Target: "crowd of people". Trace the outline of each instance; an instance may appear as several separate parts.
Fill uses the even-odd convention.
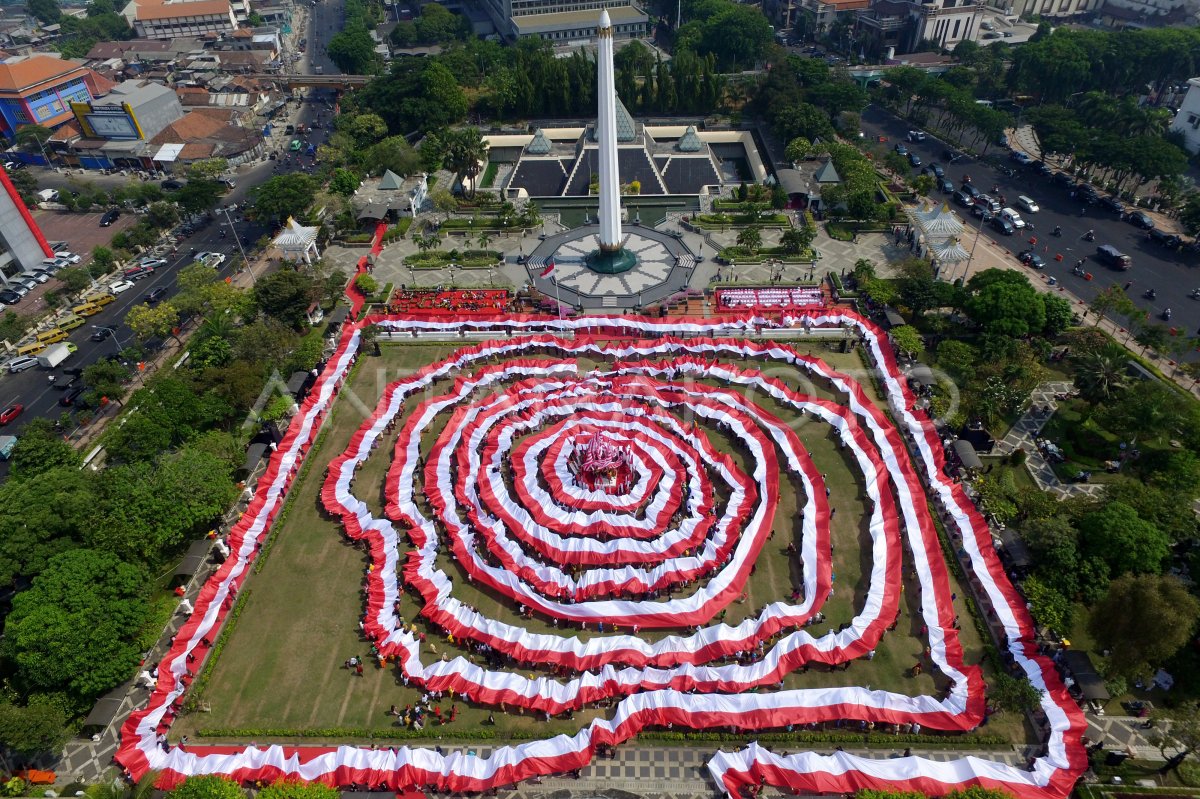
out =
[[[493,314],[511,311],[512,298],[508,289],[475,289],[465,290],[445,289],[440,286],[432,290],[402,289],[394,293],[388,307],[389,312],[399,314],[444,314],[448,313],[461,314]]]

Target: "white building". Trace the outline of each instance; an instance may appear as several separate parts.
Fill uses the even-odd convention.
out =
[[[501,35],[510,40],[529,37],[539,37],[563,45],[570,43],[590,44],[597,37],[597,21],[600,10],[606,8],[612,20],[614,39],[642,38],[649,32],[649,16],[630,0],[486,0],[482,4]]]
[[[217,34],[228,34],[237,28],[238,22],[237,12],[246,4],[241,0],[236,5],[229,0],[132,0],[122,12],[139,37],[151,39],[169,39]]]
[[[1181,133],[1184,137],[1186,149],[1193,154],[1200,153],[1200,77],[1187,80],[1187,90],[1179,109],[1171,125],[1171,130]]]
[[[869,10],[859,16],[859,29],[876,40],[881,48],[894,47],[901,53],[911,53],[919,50],[921,41],[935,42],[937,47],[952,50],[960,41],[977,41],[980,37],[982,20],[996,13],[984,5],[983,0],[932,0],[928,2],[913,0],[873,0]]]

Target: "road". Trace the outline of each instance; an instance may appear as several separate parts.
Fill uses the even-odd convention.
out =
[[[862,130],[868,138],[887,136],[889,146],[901,141],[926,164],[937,162],[945,168],[947,176],[957,184],[965,173],[970,175],[973,185],[986,192],[997,184],[1012,206],[1018,194],[1029,196],[1040,206],[1039,214],[1021,214],[1035,225],[1035,232],[1007,237],[985,226],[982,233],[1014,253],[1027,248],[1030,235],[1038,238],[1037,250],[1047,262],[1046,274],[1055,276],[1066,289],[1088,302],[1110,285],[1123,286],[1132,280],[1128,293],[1137,306],[1157,317],[1166,307],[1172,309],[1171,325],[1187,335],[1200,334],[1200,303],[1188,297],[1190,291],[1200,286],[1200,254],[1188,251],[1172,251],[1146,239],[1146,233],[1098,206],[1088,206],[1070,197],[1070,190],[1029,169],[1007,162],[1018,171],[1013,177],[1005,176],[989,165],[973,158],[948,165],[943,155],[946,145],[931,135],[922,143],[905,142],[905,135],[912,125],[873,105],[862,114]],[[1133,268],[1121,273],[1099,263],[1094,257],[1096,246],[1109,243],[1133,259]],[[1093,276],[1091,282],[1072,274],[1071,269],[1082,256],[1088,258],[1085,267]],[[968,249],[978,221],[965,209],[956,207],[972,227],[963,245]],[[1095,230],[1096,241],[1090,244],[1082,238],[1087,230]],[[1154,301],[1144,298],[1143,292],[1153,287],[1158,293]],[[991,147],[989,153],[1004,158],[1004,147]],[[1062,237],[1050,235],[1055,226],[1061,226]],[[935,199],[942,197],[953,204],[950,195],[935,192]],[[1063,253],[1063,262],[1053,260],[1056,253]]]

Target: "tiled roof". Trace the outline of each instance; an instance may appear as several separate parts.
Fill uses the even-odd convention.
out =
[[[135,19],[140,20],[158,20],[185,17],[219,15],[228,16],[231,10],[230,0],[189,0],[178,2],[165,2],[161,0],[136,0],[135,7]]]
[[[0,64],[0,90],[22,90],[48,82],[82,70],[82,66],[76,62],[43,54],[35,54],[30,56],[13,58]]]

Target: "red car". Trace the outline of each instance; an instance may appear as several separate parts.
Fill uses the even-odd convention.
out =
[[[24,410],[24,406],[20,404],[13,404],[4,408],[0,413],[0,425],[6,425],[15,420]]]

